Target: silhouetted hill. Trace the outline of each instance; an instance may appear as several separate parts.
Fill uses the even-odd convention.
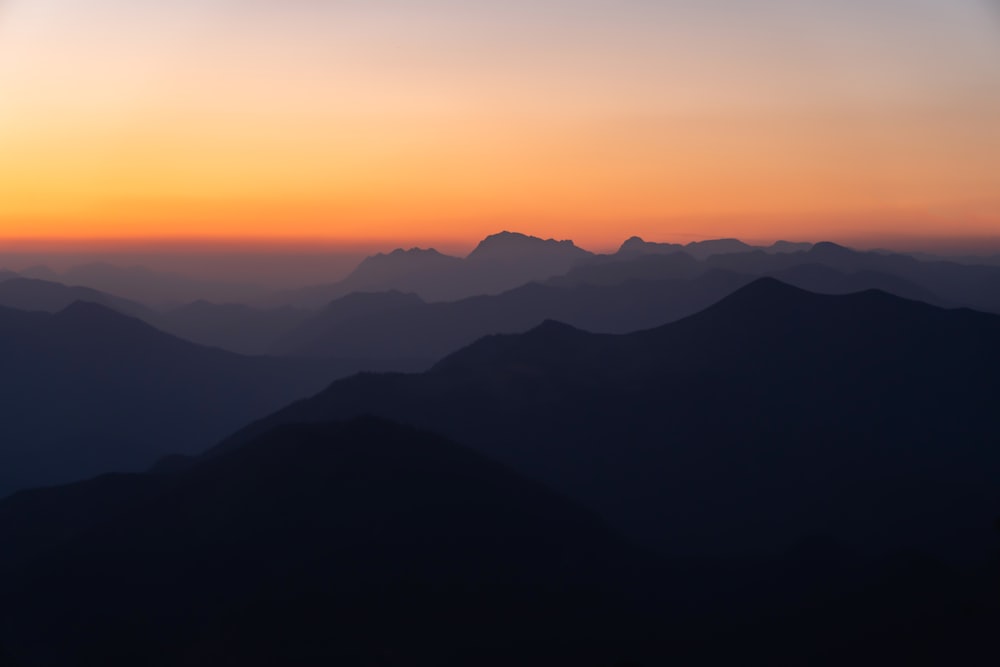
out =
[[[164,331],[193,342],[242,354],[254,355],[265,354],[277,341],[313,316],[313,311],[288,307],[268,309],[258,308],[241,304],[216,304],[201,300],[149,317],[149,321]]]
[[[568,241],[545,240],[517,233],[504,232],[485,238],[468,257],[463,259],[444,255],[432,249],[397,250],[388,254],[378,254],[363,261],[356,270],[341,282],[281,292],[267,299],[266,303],[321,307],[352,292],[397,291],[416,294],[425,300],[436,301],[454,300],[476,295],[497,293],[534,281],[565,273],[577,263],[593,255]]]
[[[575,263],[591,256],[593,254],[578,247],[570,240],[543,239],[514,232],[506,231],[489,236],[480,242],[466,259],[476,262],[490,262],[517,263],[539,261],[547,262],[539,270],[560,272],[560,268],[567,270]]]
[[[343,424],[285,426],[265,434],[233,452],[174,475],[110,476],[77,485],[19,494],[0,503],[0,544],[20,551],[18,558],[6,558],[8,576],[0,579],[4,612],[0,632],[6,645],[45,664],[73,665],[310,664],[520,664],[610,664],[623,657],[622,633],[637,633],[617,591],[644,561],[591,514],[497,464],[439,437],[378,420],[365,419]]]
[[[717,254],[729,254],[750,252],[758,250],[773,254],[806,251],[813,246],[809,243],[796,243],[785,241],[778,241],[770,246],[752,246],[737,239],[716,239],[690,243],[686,245],[667,243],[648,242],[637,236],[634,236],[625,241],[613,257],[620,259],[634,257],[639,255],[662,254],[672,254],[678,252],[684,252],[690,256],[702,260]]]
[[[115,294],[156,307],[175,306],[201,299],[218,302],[245,302],[262,296],[266,291],[259,286],[200,279],[169,272],[158,271],[142,266],[123,267],[104,262],[97,262],[74,267],[60,274],[58,281],[76,285],[80,285]]]
[[[783,240],[778,240],[770,246],[762,248],[765,252],[776,253],[782,253],[805,252],[811,249],[814,244],[807,242],[791,242]]]
[[[78,302],[53,315],[0,310],[0,366],[5,374],[0,390],[3,418],[0,422],[0,495],[25,487],[69,481],[112,470],[138,470],[181,446],[188,452],[198,452],[244,422],[275,409],[293,399],[315,392],[336,377],[368,367],[372,364],[332,361],[321,363],[239,356],[183,341],[100,305]]]
[[[18,273],[8,270],[4,269],[0,269],[0,281],[4,281],[20,277]]]
[[[697,312],[748,282],[750,278],[724,272],[713,271],[691,281],[634,281],[609,286],[589,285],[558,287],[533,283],[493,296],[479,296],[452,302],[425,303],[415,296],[396,293],[351,295],[335,302],[279,342],[271,351],[278,354],[307,357],[390,358],[394,355],[433,361],[490,333],[521,333],[548,319],[557,319],[592,331],[622,333],[660,325]]]
[[[60,277],[58,273],[49,267],[44,265],[35,265],[19,270],[20,277],[56,282],[60,282]]]
[[[828,294],[848,294],[873,289],[877,289],[907,299],[944,307],[954,307],[954,305],[923,288],[897,276],[864,270],[853,273],[845,273],[821,264],[800,264],[786,269],[774,271],[770,276],[788,284],[817,293]]]
[[[320,394],[258,422],[225,443],[219,452],[280,423],[322,421],[370,413],[442,432],[503,461],[595,509],[632,536],[660,547],[688,553],[779,552],[807,535],[822,535],[867,554],[917,547],[941,554],[976,553],[994,538],[990,526],[1000,502],[1000,457],[994,413],[1000,390],[1000,317],[964,310],[949,311],[871,291],[845,296],[817,295],[762,278],[695,316],[659,328],[622,336],[600,335],[548,325],[524,334],[487,337],[445,359],[423,375],[359,376],[337,382]]]
[[[693,278],[713,269],[753,276],[775,276],[808,288],[831,293],[844,293],[861,289],[883,289],[904,298],[917,298],[936,305],[953,305],[1000,313],[1000,266],[971,265],[948,261],[920,261],[911,256],[882,251],[860,252],[827,241],[813,245],[779,243],[767,248],[746,248],[741,251],[713,253],[696,260],[689,252],[690,244],[683,252],[651,253],[629,252],[600,257],[548,282],[557,285],[580,284],[614,284],[636,279],[649,280],[675,278]],[[816,266],[831,269],[842,275],[823,280]],[[629,247],[634,250],[642,247],[644,242],[630,240]],[[726,244],[708,244],[708,248],[721,248]]]
[[[846,274],[873,273],[899,278],[932,295],[939,301],[994,312],[1000,312],[1000,267],[962,264],[944,261],[921,261],[906,255],[877,252],[861,252],[831,243],[826,242],[817,244],[807,252],[770,255],[763,253],[750,253],[719,255],[707,259],[706,264],[716,268],[758,275],[771,275],[799,264],[821,264]]]
[[[626,240],[620,247],[616,255],[620,257],[632,256],[650,254],[670,254],[676,252],[683,252],[684,246],[679,244],[648,242],[637,236],[633,236]]]
[[[708,267],[685,252],[671,252],[663,254],[654,253],[628,256],[620,259],[615,255],[582,264],[562,275],[549,279],[546,284],[558,286],[570,286],[586,284],[597,285],[614,285],[633,280],[651,281],[689,279],[700,276],[708,271]]]
[[[685,252],[698,259],[704,259],[710,256],[724,254],[740,253],[754,250],[755,248],[737,239],[729,238],[727,239],[715,239],[689,243],[685,247]]]
[[[0,305],[12,308],[49,312],[57,312],[78,301],[85,301],[102,304],[121,313],[141,317],[148,317],[152,315],[151,311],[141,304],[84,287],[71,287],[59,283],[19,277],[0,281]]]

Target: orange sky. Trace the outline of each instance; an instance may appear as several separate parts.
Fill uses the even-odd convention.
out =
[[[660,240],[732,235],[754,240],[1000,236],[1000,27],[983,2],[908,2],[837,3],[763,0],[759,3],[605,2],[597,0],[484,3],[375,1],[334,3],[210,0],[149,3],[118,0],[12,0],[0,12],[0,239],[323,239],[333,243],[427,239],[460,245],[505,228],[576,240],[589,247],[612,247],[632,233]]]

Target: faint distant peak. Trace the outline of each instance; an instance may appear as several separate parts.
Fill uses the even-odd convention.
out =
[[[775,253],[786,253],[803,252],[811,250],[814,246],[814,244],[807,242],[794,242],[783,240],[778,240],[770,246],[764,249],[768,252]]]
[[[398,248],[388,253],[379,253],[369,256],[358,267],[386,266],[390,265],[409,266],[417,266],[456,262],[458,258],[444,254],[433,248],[422,248],[415,247],[408,249]]]
[[[542,323],[527,332],[527,335],[535,337],[559,337],[569,335],[581,334],[590,335],[585,331],[577,328],[573,326],[557,320],[551,319],[545,319]]]
[[[398,248],[388,253],[379,253],[375,255],[376,258],[381,257],[392,257],[396,258],[403,257],[443,257],[444,255],[434,248],[425,248],[413,247],[408,249]]]
[[[18,272],[21,277],[50,281],[58,281],[59,277],[59,274],[47,266],[41,265],[37,265],[23,269]]]
[[[791,307],[807,299],[820,296],[771,277],[763,277],[757,279],[734,292],[716,304],[712,309],[736,309],[743,310],[747,308],[757,310]]]
[[[515,258],[522,255],[532,255],[545,254],[572,255],[582,257],[592,254],[576,246],[572,240],[566,240],[544,239],[515,232],[504,231],[489,236],[482,240],[467,259],[496,259]]]
[[[619,254],[647,254],[656,253],[679,252],[683,250],[683,246],[677,244],[653,242],[648,242],[638,236],[633,236],[623,242],[618,251]]]
[[[79,300],[70,304],[53,316],[64,321],[91,321],[99,319],[118,320],[125,320],[134,319],[123,315],[108,307],[92,301]]]
[[[828,241],[815,243],[809,252],[814,255],[831,256],[845,256],[855,254],[855,251],[847,247]]]

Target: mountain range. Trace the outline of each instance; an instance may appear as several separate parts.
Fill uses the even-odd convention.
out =
[[[433,249],[398,249],[388,254],[378,254],[366,259],[344,281],[282,292],[267,300],[269,305],[290,305],[318,308],[352,292],[368,292],[394,290],[413,292],[425,299],[433,301],[453,300],[475,295],[498,293],[531,281],[543,279],[566,272],[577,263],[592,256],[590,252],[580,249],[570,241],[556,241],[505,231],[485,238],[465,259],[444,255]]]
[[[3,417],[0,421],[0,496],[20,488],[64,482],[108,471],[143,469],[161,456],[180,447],[193,454],[249,420],[320,389],[333,379],[358,370],[382,368],[374,363],[332,360],[320,363],[238,355],[185,342],[99,304],[77,302],[54,314],[0,308],[0,365],[5,377],[0,392]]]
[[[286,408],[236,434],[217,449],[223,452],[257,433],[284,423],[320,422],[371,414],[430,429],[461,441],[597,511],[632,538],[652,546],[703,555],[739,552],[776,553],[811,535],[822,535],[851,548],[874,554],[918,546],[939,553],[977,552],[990,542],[1000,496],[994,481],[1000,472],[1000,455],[995,448],[995,399],[1000,393],[1000,317],[966,310],[946,310],[873,291],[844,296],[815,295],[770,279],[759,279],[694,316],[666,326],[621,336],[591,334],[551,320],[522,335],[489,336],[445,358],[423,375],[362,375],[338,381],[316,396]]]
[[[818,295],[764,277],[674,324],[623,335],[592,334],[551,320],[524,334],[488,336],[448,356],[424,374],[362,374],[342,381],[244,428],[200,456],[175,456],[145,474],[107,475],[67,486],[21,492],[0,501],[0,644],[25,665],[414,665],[839,664],[988,665],[1000,610],[996,594],[1000,496],[994,408],[1000,392],[1000,316],[931,306],[872,290],[844,296]],[[9,328],[29,333],[52,316],[24,312]]]

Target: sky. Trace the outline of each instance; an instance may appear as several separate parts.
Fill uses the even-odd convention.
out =
[[[943,240],[973,248],[1000,242],[1000,3],[993,0],[293,0],[0,0],[0,240],[7,244],[181,242],[363,245],[389,243],[467,247],[487,234],[506,228],[576,241],[594,250],[614,247],[632,233],[663,242],[734,235],[751,241],[824,239],[889,246]]]

